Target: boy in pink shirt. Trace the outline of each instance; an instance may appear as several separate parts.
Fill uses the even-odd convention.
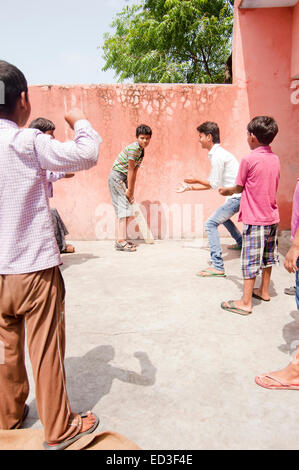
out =
[[[273,118],[265,116],[257,116],[248,125],[248,143],[252,152],[241,160],[239,172],[236,181],[236,186],[231,188],[220,188],[219,193],[225,196],[242,192],[239,217],[239,221],[243,221],[242,252],[242,271],[244,282],[243,295],[240,300],[222,302],[221,307],[226,310],[243,315],[252,314],[252,297],[265,301],[270,301],[269,288],[272,266],[279,263],[278,258],[278,232],[279,214],[276,197],[280,174],[280,165],[278,156],[273,153],[270,146],[278,132],[278,126]],[[262,281],[259,288],[254,288],[255,280],[261,269],[262,271]]]

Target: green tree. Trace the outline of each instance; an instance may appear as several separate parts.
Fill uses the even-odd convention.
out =
[[[142,2],[131,7],[127,6],[117,15],[112,24],[115,34],[105,34],[103,47],[105,63],[103,70],[114,69],[117,80],[121,82],[127,79],[141,83],[223,83],[225,78],[225,64],[231,52],[231,40],[233,24],[233,0],[143,0]]]

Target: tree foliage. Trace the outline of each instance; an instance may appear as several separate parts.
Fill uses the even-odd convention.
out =
[[[114,35],[106,33],[103,47],[105,63],[103,70],[113,69],[119,82],[129,79],[137,83],[220,83],[224,81],[225,69],[225,64],[231,52],[231,39],[233,23],[233,0],[144,0],[133,6],[127,6],[117,15],[112,24],[115,31]]]

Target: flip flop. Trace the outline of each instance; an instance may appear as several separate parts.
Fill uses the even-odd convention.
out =
[[[256,384],[262,387],[267,389],[278,390],[299,390],[299,384],[286,384],[282,382],[278,379],[272,376],[268,375],[259,375],[261,376],[256,376],[255,379]],[[274,385],[267,384],[263,382],[263,378],[268,378],[272,380],[278,384],[276,385],[272,384]]]
[[[207,269],[206,270],[202,270],[198,273],[196,273],[196,276],[204,278],[215,277],[226,277],[226,274],[224,273],[222,274],[214,273],[211,271]],[[207,273],[207,275],[203,275],[199,273]]]
[[[245,316],[250,314],[253,312],[251,311],[247,311],[236,307],[233,301],[231,300],[229,300],[229,301],[221,303],[221,308],[225,310]],[[228,308],[225,304],[226,304],[226,302],[229,306]]]
[[[61,441],[56,444],[49,444],[45,441],[44,440],[43,445],[46,450],[63,450],[82,437],[88,434],[90,434],[98,427],[99,423],[99,419],[96,414],[92,413],[96,420],[93,426],[86,431],[80,433],[69,439],[62,441]],[[87,416],[89,412],[84,412],[86,413],[79,413],[82,418],[83,416],[83,418]]]
[[[253,298],[267,302],[271,301],[269,300],[271,299],[264,299],[260,296],[256,294],[253,292],[252,295]]]

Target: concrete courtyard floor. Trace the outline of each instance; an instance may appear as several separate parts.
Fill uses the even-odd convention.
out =
[[[280,266],[273,269],[271,288],[272,300],[267,304],[254,299],[253,315],[244,317],[221,310],[220,301],[239,298],[242,288],[239,253],[227,250],[226,246],[232,240],[222,239],[227,278],[200,279],[194,273],[207,266],[209,255],[206,240],[201,248],[186,248],[183,241],[158,241],[153,245],[140,244],[136,253],[115,252],[112,241],[75,242],[76,253],[63,256],[62,270],[67,290],[66,303],[67,346],[66,355],[67,386],[73,411],[92,410],[101,418],[101,430],[117,431],[134,441],[143,449],[187,449],[299,449],[298,405],[299,391],[273,391],[260,388],[254,382],[255,375],[284,367],[289,361],[299,342],[299,313],[296,309],[294,297],[283,294],[284,288],[294,285],[294,277],[283,268],[283,254]],[[31,389],[28,401],[30,410],[25,427],[41,427],[35,404],[31,367],[27,358]],[[283,239],[279,249],[285,254],[289,240]]]

